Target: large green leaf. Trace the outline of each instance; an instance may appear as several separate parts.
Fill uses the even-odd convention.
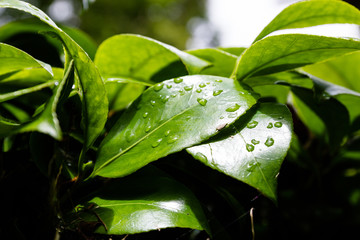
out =
[[[44,12],[28,3],[16,0],[4,0],[0,2],[0,7],[13,8],[29,13],[51,26],[57,35],[62,41],[66,49],[66,50],[74,61],[75,70],[79,79],[83,105],[83,119],[85,127],[85,150],[87,150],[93,143],[98,136],[102,131],[107,119],[108,105],[105,88],[101,78],[95,66],[85,51],[50,19]]]
[[[201,74],[212,75],[227,77],[230,77],[236,63],[237,56],[229,53],[225,51],[218,49],[206,48],[208,49],[201,49],[186,51],[189,53],[193,55],[206,60],[212,64],[211,66],[204,69],[200,72]]]
[[[26,68],[43,68],[47,70],[50,78],[52,75],[51,67],[35,59],[26,53],[12,46],[2,43],[0,43],[0,75],[4,75],[5,74],[14,72],[25,69]]]
[[[142,95],[121,117],[103,141],[100,147],[92,176],[117,177],[127,175],[146,165],[150,162],[198,143],[217,133],[217,128],[230,124],[247,111],[256,101],[257,96],[245,89],[235,80],[226,78],[203,75],[192,75],[165,81],[154,86],[145,91]]]
[[[301,34],[287,34],[285,35],[271,36],[257,42],[250,47],[238,58],[237,67],[233,73],[237,79],[242,80],[251,76],[264,75],[289,70],[311,64],[322,61],[348,53],[360,50],[360,42],[355,40],[317,36]]]
[[[285,105],[270,103],[265,103],[252,111],[256,114],[248,113],[235,122],[233,126],[201,145],[196,146],[186,149],[194,157],[212,168],[244,182],[256,188],[272,200],[276,201],[276,195],[277,177],[283,160],[289,148],[292,135],[292,120],[290,112]]]
[[[206,219],[202,210],[201,206],[195,197],[186,187],[167,176],[156,171],[147,169],[128,177],[111,183],[102,189],[91,199],[85,203],[83,208],[79,205],[78,209],[84,209],[90,205],[94,206],[91,209],[79,212],[81,219],[92,222],[93,221],[98,222],[100,218],[102,222],[96,231],[97,233],[122,235],[123,234],[131,234],[176,227],[185,228],[189,228],[209,231]]]
[[[255,42],[263,38],[269,34],[275,31],[283,29],[301,28],[325,24],[338,23],[343,23],[360,24],[360,11],[353,6],[345,2],[341,1],[318,0],[312,1],[304,1],[293,4],[286,8],[271,21],[263,30],[257,37],[254,42]]]

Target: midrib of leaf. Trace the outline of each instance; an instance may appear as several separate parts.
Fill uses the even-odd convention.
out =
[[[267,180],[267,178],[266,178],[264,173],[263,172],[259,162],[258,162],[256,157],[251,151],[250,153],[252,156],[256,164],[256,165],[260,172],[268,188],[272,194],[274,196],[275,196],[274,192],[272,190],[270,185]],[[243,140],[245,144],[246,147],[247,142],[245,140],[243,136],[238,129],[234,126],[235,129],[240,136]]]
[[[322,50],[337,50],[342,49],[355,50],[359,51],[360,49],[356,48],[350,48],[341,47],[337,48],[321,48],[305,50],[302,50],[290,53],[290,54],[283,55],[277,58],[273,59],[272,60],[265,63],[259,66],[255,69],[249,72],[240,79],[238,80],[243,80],[247,78],[253,74],[254,73],[260,70],[265,66],[282,58],[283,58],[300,53],[309,51]],[[238,68],[237,66],[235,73],[236,74]],[[324,61],[327,59],[323,60]],[[322,62],[321,60],[320,62]]]
[[[132,78],[127,77],[123,77],[118,75],[115,77],[109,77],[105,78],[105,83],[109,83],[114,82],[127,84],[125,83],[132,83],[147,86],[152,86],[156,83],[145,81],[146,80],[130,77]]]
[[[164,126],[169,122],[176,118],[177,117],[183,114],[187,111],[197,106],[196,103],[188,108],[185,109],[179,113],[170,118],[158,126],[148,133],[146,134],[137,141],[125,149],[121,152],[115,155],[102,165],[91,175],[93,175],[100,170],[112,162],[119,157],[124,154],[145,139],[151,135],[159,129]]]

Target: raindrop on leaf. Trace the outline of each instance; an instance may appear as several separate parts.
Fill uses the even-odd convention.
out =
[[[273,125],[274,124],[270,123],[267,125],[267,129],[268,127],[269,129],[273,127]]]
[[[207,100],[202,98],[198,98],[197,100],[200,105],[205,106],[207,104]]]
[[[196,92],[201,93],[202,91],[202,89],[197,89]]]
[[[207,157],[203,154],[199,152],[195,154],[195,158],[201,161],[206,162],[208,161]]]
[[[228,112],[233,112],[237,111],[240,107],[240,105],[236,104],[235,105],[230,107],[225,110]]]
[[[252,143],[255,145],[259,144],[261,142],[255,139],[252,139],[251,142]]]
[[[183,88],[187,91],[189,91],[193,89],[193,86],[186,86]]]
[[[155,85],[154,88],[155,91],[159,91],[163,88],[164,84],[163,83],[159,83]]]
[[[149,113],[147,112],[146,111],[143,115],[143,118],[146,118],[147,117]]]
[[[183,79],[181,78],[174,78],[174,82],[177,84],[183,82]]]
[[[270,137],[268,137],[265,143],[266,146],[269,147],[273,146],[274,142],[274,139]]]
[[[213,92],[213,96],[217,96],[221,94],[223,91],[224,90],[216,90],[214,91]]]
[[[206,84],[204,83],[202,83],[198,85],[200,86],[198,87],[202,88],[206,87]]]
[[[255,128],[258,124],[258,122],[256,121],[252,121],[247,124],[247,128],[251,128],[249,129]]]
[[[281,128],[282,127],[282,123],[280,122],[275,122],[274,126],[278,128]]]
[[[162,138],[159,139],[152,143],[152,147],[155,148],[159,146],[162,141]]]
[[[177,135],[171,135],[173,136],[169,136],[169,138],[167,142],[169,144],[176,142],[179,138]]]
[[[254,151],[255,147],[251,144],[246,144],[246,149],[249,153],[250,152]]]

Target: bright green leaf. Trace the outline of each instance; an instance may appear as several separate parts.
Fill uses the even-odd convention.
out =
[[[86,206],[93,205],[92,209],[85,211],[80,211],[80,217],[86,221],[93,221],[97,222],[100,218],[103,223],[96,231],[97,233],[118,235],[139,233],[166,228],[171,228],[178,227],[209,231],[205,217],[200,204],[193,194],[184,186],[171,178],[163,174],[159,174],[159,171],[151,171],[147,168],[144,175],[144,170],[137,173],[124,179],[117,180],[109,184],[103,188],[90,200],[84,204],[86,210]]]
[[[219,47],[218,49],[222,50],[223,51],[227,52],[233,55],[239,56],[247,49],[243,47]]]
[[[271,36],[257,42],[249,48],[238,58],[237,67],[234,73],[237,79],[242,80],[252,76],[264,75],[289,70],[322,61],[356,51],[360,50],[360,42],[355,40],[318,36],[299,34],[287,34],[285,35]]]
[[[286,8],[271,21],[263,30],[257,37],[254,42],[258,41],[266,36],[271,33],[278,30],[285,29],[301,28],[325,24],[338,23],[345,23],[356,24],[360,25],[360,11],[353,6],[345,2],[341,1],[317,0],[315,1],[303,1],[293,4]]]
[[[201,145],[188,148],[187,151],[197,159],[212,168],[244,182],[257,189],[272,200],[276,201],[276,190],[277,182],[276,178],[279,173],[282,162],[285,157],[290,145],[292,134],[292,121],[291,114],[288,109],[284,105],[269,103],[264,103],[259,106],[253,115],[249,113],[241,118],[232,126],[228,129],[224,130],[224,134],[220,134]]]
[[[121,117],[103,141],[98,152],[98,156],[92,176],[118,177],[127,175],[153,161],[172,153],[176,152],[205,140],[218,132],[217,128],[233,122],[252,106],[256,101],[257,96],[245,89],[235,80],[226,78],[202,75],[192,75],[165,81],[154,86],[145,91],[141,96]]]

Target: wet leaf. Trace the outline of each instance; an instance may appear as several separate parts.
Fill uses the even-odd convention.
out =
[[[218,132],[217,127],[232,123],[249,109],[256,101],[257,96],[245,89],[235,80],[226,78],[202,75],[193,75],[167,80],[152,87],[145,91],[137,101],[133,103],[117,122],[103,141],[100,147],[92,176],[98,175],[105,177],[119,177],[127,175],[153,161],[172,153],[176,152],[205,140]]]

